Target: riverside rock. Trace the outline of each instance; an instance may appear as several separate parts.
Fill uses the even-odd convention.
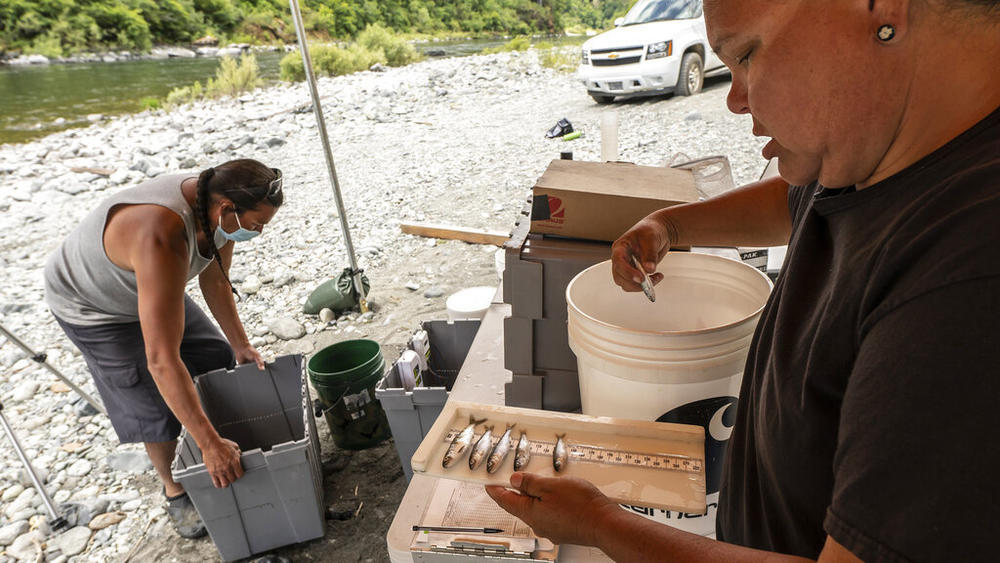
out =
[[[25,401],[33,396],[38,388],[39,384],[34,381],[27,381],[17,386],[11,396],[14,401]]]
[[[25,490],[25,486],[20,484],[15,484],[4,490],[2,497],[0,497],[0,500],[7,502],[11,501],[15,499]]]
[[[29,530],[29,522],[23,520],[1,527],[0,528],[0,546],[8,546],[19,536],[25,533]]]
[[[142,474],[154,468],[147,454],[141,452],[125,451],[123,452],[117,452],[107,456],[106,461],[113,470],[135,474]]]
[[[256,275],[251,273],[243,282],[240,287],[242,292],[248,295],[256,294],[262,288],[262,280]]]
[[[302,337],[306,333],[305,329],[299,322],[294,319],[289,317],[285,317],[274,321],[269,324],[270,331],[278,338],[282,340],[294,340]]]
[[[85,476],[91,472],[93,466],[92,463],[85,459],[80,459],[75,462],[67,469],[67,473],[72,476],[79,477]]]
[[[42,542],[44,542],[44,536],[39,530],[33,530],[19,536],[6,548],[5,553],[10,556],[18,560],[36,560],[42,552]]]
[[[319,316],[320,320],[325,323],[329,323],[336,319],[336,314],[331,309],[327,308],[320,309]]]
[[[50,475],[48,469],[39,466],[33,463],[33,467],[34,473],[40,482],[47,483]],[[18,473],[18,482],[25,487],[33,486],[33,482],[26,469],[22,468]]]
[[[90,529],[95,531],[104,529],[120,522],[126,518],[126,513],[119,511],[115,511],[101,514],[93,518],[88,525]]]
[[[61,551],[63,555],[70,556],[76,555],[84,551],[90,539],[92,533],[91,529],[85,526],[77,526],[58,535],[49,542],[52,546],[57,547]]]
[[[14,516],[19,514],[19,513],[31,508],[35,501],[36,491],[33,488],[25,489],[11,502],[4,508],[4,513],[12,520],[17,520],[20,519]]]
[[[90,498],[84,500],[71,502],[63,504],[60,508],[62,515],[70,526],[87,526],[96,516],[105,512],[109,505],[109,501],[95,498]]]

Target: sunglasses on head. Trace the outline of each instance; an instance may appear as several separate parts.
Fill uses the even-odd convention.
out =
[[[276,178],[269,183],[268,190],[265,197],[269,198],[282,192],[283,184],[283,175],[280,169],[274,168],[270,169],[276,174]]]

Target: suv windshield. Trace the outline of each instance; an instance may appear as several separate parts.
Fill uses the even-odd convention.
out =
[[[702,9],[702,0],[641,0],[625,15],[623,26],[666,20],[691,19],[700,17]]]

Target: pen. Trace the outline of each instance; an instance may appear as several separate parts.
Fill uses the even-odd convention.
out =
[[[503,529],[491,528],[457,527],[422,526],[417,525],[412,525],[412,531],[439,532],[472,533],[482,533],[486,534],[503,533]]]

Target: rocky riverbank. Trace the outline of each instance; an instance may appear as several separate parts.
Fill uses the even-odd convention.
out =
[[[259,52],[289,51],[295,49],[295,45],[275,45],[253,46],[245,44],[231,44],[224,47],[208,46],[169,46],[155,47],[147,53],[140,53],[123,50],[111,50],[103,52],[84,52],[66,57],[50,57],[40,54],[22,54],[6,57],[0,57],[0,65],[20,66],[32,65],[88,63],[109,63],[140,60],[160,60],[172,58],[217,57],[227,56],[237,57],[244,53]]]
[[[169,112],[149,112],[112,119],[22,145],[0,145],[0,322],[31,346],[49,353],[49,361],[90,392],[95,393],[82,359],[58,328],[43,303],[42,268],[46,257],[97,202],[112,193],[162,173],[199,169],[237,157],[253,157],[285,171],[286,203],[260,238],[237,246],[232,278],[247,298],[238,307],[252,342],[268,355],[311,352],[338,340],[364,337],[380,341],[387,357],[394,356],[421,320],[445,317],[445,297],[463,287],[497,284],[496,248],[403,235],[400,221],[424,221],[495,230],[511,228],[535,179],[561,151],[572,151],[578,160],[597,160],[600,153],[599,114],[609,108],[595,105],[572,76],[541,67],[535,51],[428,61],[388,71],[320,79],[319,86],[359,264],[371,279],[372,314],[346,314],[328,323],[300,311],[311,289],[349,265],[305,84],[277,85],[237,99],[199,103]],[[74,393],[0,337],[0,391],[6,414],[57,503],[74,503],[75,526],[67,533],[49,534],[40,502],[10,447],[0,447],[0,536],[0,563],[14,559],[59,561],[186,560],[213,560],[217,555],[210,541],[180,541],[166,522],[160,489],[138,446],[119,446],[106,419],[86,413]],[[692,158],[720,154],[729,156],[737,184],[754,180],[764,167],[748,116],[729,115],[725,107],[726,80],[712,80],[703,94],[690,98],[661,97],[618,104],[620,160],[659,166],[681,152]],[[293,559],[387,561],[384,535],[406,484],[392,445],[354,454],[335,450],[322,421],[327,503],[359,507],[348,521],[331,521],[326,538],[278,552]],[[570,142],[545,139],[544,132],[564,116],[584,135]],[[189,292],[200,302],[200,292],[192,285]]]

